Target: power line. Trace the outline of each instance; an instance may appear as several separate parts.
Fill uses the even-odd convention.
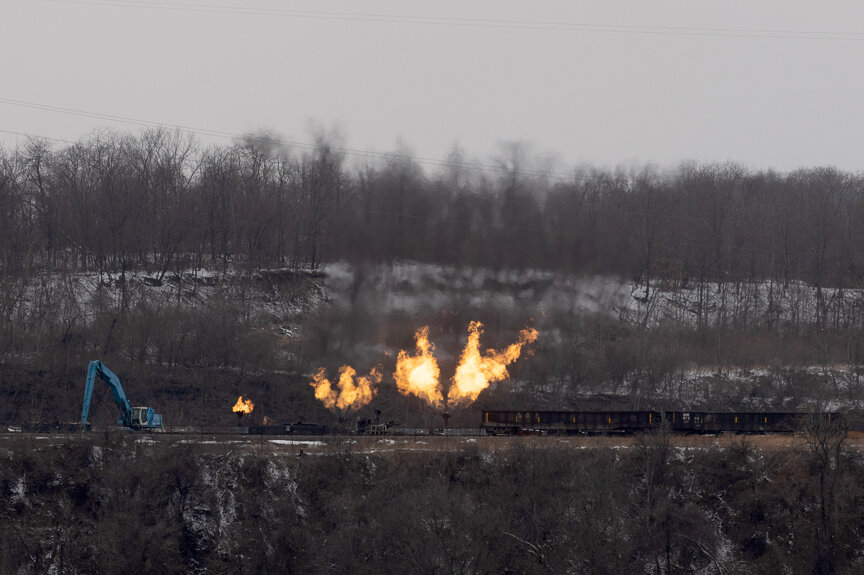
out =
[[[109,114],[100,113],[73,108],[50,105],[4,97],[0,97],[0,103],[8,105],[95,119],[99,119],[145,127],[172,127],[185,132],[234,140],[249,135],[226,131],[175,125],[171,126],[165,123]],[[506,167],[475,162],[465,162],[416,156],[389,152],[378,152],[347,147],[339,147],[333,146],[333,150],[349,156],[371,159],[410,161],[440,167],[462,168],[470,170],[504,173],[510,173],[514,171]],[[552,177],[570,180],[575,178],[574,173],[561,172],[532,169],[519,169],[514,172],[526,175],[540,177]],[[311,150],[315,150],[318,146],[312,143],[282,139],[268,136],[252,135],[266,142]],[[591,176],[579,176],[586,180]]]
[[[864,41],[864,32],[850,32],[812,31],[788,29],[768,29],[633,25],[483,18],[466,18],[359,12],[346,12],[276,8],[260,8],[229,5],[183,2],[162,2],[143,0],[117,0],[110,2],[106,0],[41,0],[55,4],[80,5],[99,7],[149,9],[200,13],[346,21],[480,28],[572,32],[655,35],[768,39],[829,40]]]
[[[33,139],[41,139],[60,142],[72,145],[74,144],[74,142],[67,140],[59,138],[39,135],[30,133],[11,130],[5,129],[0,129],[0,133],[4,133],[28,138]]]

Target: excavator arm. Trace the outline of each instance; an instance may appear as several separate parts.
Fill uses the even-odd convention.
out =
[[[111,370],[100,361],[96,360],[89,363],[85,388],[84,402],[82,412],[82,424],[86,425],[96,376],[100,377],[111,389],[114,400],[120,411],[120,416],[117,422],[118,425],[131,426],[131,404],[126,396],[119,379]]]

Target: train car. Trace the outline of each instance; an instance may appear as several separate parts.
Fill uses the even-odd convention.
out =
[[[288,433],[288,426],[284,425],[265,425],[261,426],[249,426],[248,431],[249,435],[284,435]]]
[[[646,411],[525,411],[483,410],[481,425],[489,435],[531,433],[566,434],[591,433],[630,433],[652,428],[663,420],[658,412]]]
[[[482,414],[481,426],[488,435],[543,434],[606,434],[644,432],[664,425],[672,431],[680,433],[718,433],[725,432],[748,433],[774,433],[801,431],[816,417],[828,422],[835,421],[840,417],[837,413],[771,412],[636,411],[556,411],[536,410],[532,411],[484,410]]]
[[[805,412],[727,412],[671,411],[664,414],[670,429],[677,432],[692,433],[717,433],[726,432],[749,433],[786,433],[804,430],[812,422],[817,419],[821,419],[826,422],[837,421],[840,415],[832,412],[813,413]]]

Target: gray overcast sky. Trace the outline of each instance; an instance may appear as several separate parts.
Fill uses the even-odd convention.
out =
[[[231,133],[269,129],[290,140],[309,141],[308,120],[341,128],[347,147],[392,152],[400,136],[418,156],[444,159],[457,141],[470,155],[487,159],[502,141],[526,140],[536,152],[553,152],[565,167],[585,162],[605,166],[635,163],[674,164],[683,160],[735,160],[755,168],[789,169],[826,164],[858,172],[864,165],[860,136],[864,133],[864,3],[852,1],[555,1],[497,0],[449,1],[321,0],[296,2],[225,0],[128,1],[104,0],[0,0],[0,131],[0,143],[15,144],[17,132],[74,140],[101,126],[136,131],[135,125],[30,107],[34,104]],[[226,141],[203,136],[202,141]]]

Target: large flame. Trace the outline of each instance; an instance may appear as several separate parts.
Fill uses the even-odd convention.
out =
[[[247,400],[243,400],[242,394],[235,404],[232,409],[233,412],[245,413],[247,414],[252,412],[254,408],[254,405],[252,401],[248,399]]]
[[[414,394],[436,407],[443,405],[443,397],[440,387],[439,380],[440,370],[436,359],[433,354],[434,346],[428,339],[428,326],[424,326],[415,333],[417,354],[411,357],[404,349],[399,352],[394,375],[399,391],[405,395]]]
[[[476,400],[480,393],[492,383],[505,379],[509,376],[506,367],[519,358],[523,346],[535,341],[538,336],[537,330],[530,328],[521,330],[518,343],[512,344],[502,351],[491,349],[481,355],[479,344],[479,339],[482,332],[482,323],[473,320],[469,325],[469,337],[452,380],[452,384],[448,393],[448,400],[457,403]]]
[[[469,337],[450,385],[448,400],[454,403],[472,402],[492,383],[509,377],[506,367],[518,359],[524,346],[533,342],[538,338],[538,331],[530,327],[521,331],[518,342],[510,345],[503,351],[489,350],[481,355],[479,343],[482,327],[481,322],[473,321],[469,324]],[[440,370],[434,354],[434,346],[429,339],[429,326],[424,326],[415,332],[416,352],[413,356],[403,349],[398,354],[394,376],[399,392],[405,395],[415,395],[437,408],[443,407],[445,401],[440,379]],[[340,377],[335,385],[327,378],[325,368],[320,367],[310,384],[315,389],[315,397],[329,409],[358,409],[370,403],[377,392],[377,385],[383,380],[380,366],[373,369],[368,376],[355,377],[356,371],[351,366],[345,365],[340,368]]]
[[[382,379],[382,373],[380,367],[376,367],[371,370],[368,376],[358,376],[355,381],[356,370],[347,364],[339,368],[340,375],[339,380],[335,387],[327,378],[325,368],[321,367],[313,377],[313,381],[309,384],[315,389],[315,397],[323,402],[328,409],[335,408],[341,410],[352,409],[356,410],[370,403],[377,391],[376,387]]]

